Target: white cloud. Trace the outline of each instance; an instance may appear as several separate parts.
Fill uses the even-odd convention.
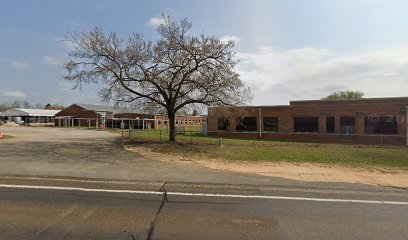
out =
[[[54,66],[58,66],[59,67],[63,65],[61,64],[63,64],[61,60],[50,56],[44,56],[44,62],[50,65]]]
[[[7,59],[6,61],[9,65],[10,66],[15,69],[18,70],[26,71],[30,71],[31,70],[31,66],[29,64],[24,62],[11,59]]]
[[[219,39],[223,42],[234,41],[236,43],[237,43],[241,40],[240,39],[238,36],[232,35],[226,35],[222,37]]]
[[[408,46],[403,46],[370,51],[342,54],[323,48],[306,48],[283,50],[264,47],[255,53],[237,53],[238,62],[237,69],[243,81],[252,88],[255,97],[253,104],[287,104],[289,100],[304,99],[319,99],[334,91],[341,90],[358,90],[366,93],[366,97],[408,96]]]
[[[149,25],[153,26],[155,27],[160,26],[160,25],[165,23],[164,19],[160,18],[158,18],[152,17],[154,18],[150,18],[149,21]]]
[[[70,41],[70,40],[63,38],[58,37],[57,39],[56,37],[56,41],[62,45],[69,50],[73,50],[75,48],[75,44]]]
[[[18,91],[0,91],[0,95],[5,97],[20,98],[26,98],[27,95],[25,93]]]

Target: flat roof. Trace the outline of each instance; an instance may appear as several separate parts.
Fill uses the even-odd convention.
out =
[[[277,108],[289,108],[297,104],[311,104],[316,103],[314,104],[323,103],[346,103],[374,101],[407,101],[408,103],[408,97],[384,97],[380,98],[371,98],[351,99],[347,99],[325,100],[322,99],[318,100],[298,100],[290,101],[288,105],[260,105],[238,106],[233,107],[235,108],[272,108],[270,107]],[[219,108],[215,106],[211,106],[213,107],[209,107],[209,109],[212,108]]]
[[[248,107],[252,108],[257,107],[257,108],[272,107],[280,107],[284,108],[291,107],[290,105],[249,105],[245,106],[237,106],[233,108],[248,108]],[[212,107],[208,107],[211,108],[219,108],[214,106]]]
[[[149,114],[139,110],[126,108],[113,106],[105,105],[86,104],[80,103],[73,103],[87,110],[98,112],[110,112],[114,114],[132,113],[135,114]]]
[[[57,113],[61,111],[62,110],[54,110],[38,109],[34,109],[16,108],[11,108],[13,109],[9,109],[1,114],[1,116],[6,117],[16,117],[29,116],[36,117],[34,116],[41,117],[54,117]]]
[[[323,99],[317,100],[298,100],[290,101],[290,104],[295,103],[322,103],[343,102],[348,102],[375,101],[382,100],[387,101],[400,100],[404,100],[408,101],[408,97],[384,97],[382,98],[369,98],[351,99],[341,99],[327,100]]]

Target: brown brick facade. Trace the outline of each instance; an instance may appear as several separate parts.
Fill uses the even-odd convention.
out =
[[[113,113],[113,109],[104,111],[100,111],[106,113],[106,126],[119,128],[122,118],[127,127],[131,126],[139,128],[143,125],[147,129],[166,129],[168,120],[167,115],[157,114],[150,114],[129,112]],[[102,116],[98,114],[96,110],[90,110],[86,109],[79,104],[72,104],[72,105],[59,112],[56,116],[55,125],[58,126],[96,126],[96,120],[97,118],[100,126],[102,124],[101,120]],[[193,126],[197,127],[202,125],[203,117],[199,116],[181,115],[176,117],[176,127],[188,127]]]
[[[59,127],[72,125],[75,126],[96,126],[96,120],[98,117],[98,125],[100,125],[101,124],[100,115],[93,111],[87,110],[78,105],[74,104],[64,109],[55,115],[55,126]]]
[[[201,116],[181,115],[183,116],[177,116],[175,117],[175,121],[176,127],[201,127],[201,126],[203,122],[203,117]],[[156,119],[159,120],[157,126],[158,129],[163,129],[167,127],[167,123],[166,122],[168,119],[166,115],[156,115]]]
[[[290,141],[321,142],[342,142],[368,144],[391,145],[407,145],[407,115],[408,97],[402,98],[386,98],[351,100],[338,100],[292,101],[288,106],[253,106],[243,107],[246,117],[256,117],[257,121],[256,131],[247,132],[237,131],[235,117],[229,117],[230,126],[228,130],[218,130],[218,119],[222,117],[217,108],[209,108],[208,113],[208,136],[224,136],[240,138],[257,138]],[[317,131],[313,132],[295,132],[295,119],[312,118],[317,121]],[[390,123],[391,128],[396,130],[389,134],[368,133],[374,127],[369,124],[379,122],[381,120]],[[271,132],[265,131],[264,120],[265,117],[278,117],[278,131]],[[334,117],[334,132],[329,134],[326,123],[328,117]]]

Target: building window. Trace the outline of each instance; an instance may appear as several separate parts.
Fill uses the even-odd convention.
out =
[[[264,131],[277,131],[279,130],[278,121],[278,117],[264,117]]]
[[[326,133],[334,133],[335,131],[335,117],[326,117]]]
[[[229,120],[227,118],[223,117],[221,118],[219,118],[218,121],[218,125],[217,130],[228,130],[229,128]]]
[[[318,126],[318,117],[295,117],[294,120],[294,131],[297,132],[318,132],[319,127]]]
[[[355,134],[355,117],[340,117],[340,133],[343,134]]]
[[[389,134],[391,135],[398,134],[398,124],[397,117],[395,116],[368,116],[370,117],[365,117],[365,133],[368,134]]]
[[[257,131],[257,118],[255,117],[247,117],[243,118],[239,118],[237,119],[236,130],[239,131]]]
[[[159,125],[163,124],[161,122],[161,120],[158,120],[157,124]]]

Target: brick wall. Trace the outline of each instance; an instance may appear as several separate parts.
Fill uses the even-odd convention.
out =
[[[203,117],[199,116],[176,116],[175,118],[176,124],[177,122],[176,127],[182,127],[197,126],[201,126],[201,125],[203,121]],[[166,115],[152,115],[152,119],[156,119],[157,120],[157,124],[156,129],[165,129],[168,127],[167,122],[168,119]]]
[[[255,134],[258,138],[291,141],[322,142],[338,142],[372,144],[389,145],[406,145],[407,124],[406,113],[406,108],[408,105],[408,98],[384,98],[382,99],[342,100],[338,101],[292,101],[288,106],[255,106],[243,107],[246,117],[257,117],[257,132],[259,133],[260,127],[259,121],[260,117],[279,117],[279,132],[263,132],[260,134]],[[236,125],[235,117],[229,117],[230,127],[228,130],[218,130],[218,118],[223,117],[218,108],[209,108],[208,113],[208,132],[209,136],[218,136],[244,138],[253,138],[254,132],[245,133],[236,131],[235,125]],[[398,134],[394,135],[365,134],[365,118],[372,116],[396,116],[397,122]],[[319,132],[313,133],[294,133],[294,117],[317,117],[319,121]],[[355,117],[355,135],[348,139],[340,135],[340,117]],[[335,117],[335,134],[326,134],[326,117]],[[262,119],[262,130],[264,128]]]

